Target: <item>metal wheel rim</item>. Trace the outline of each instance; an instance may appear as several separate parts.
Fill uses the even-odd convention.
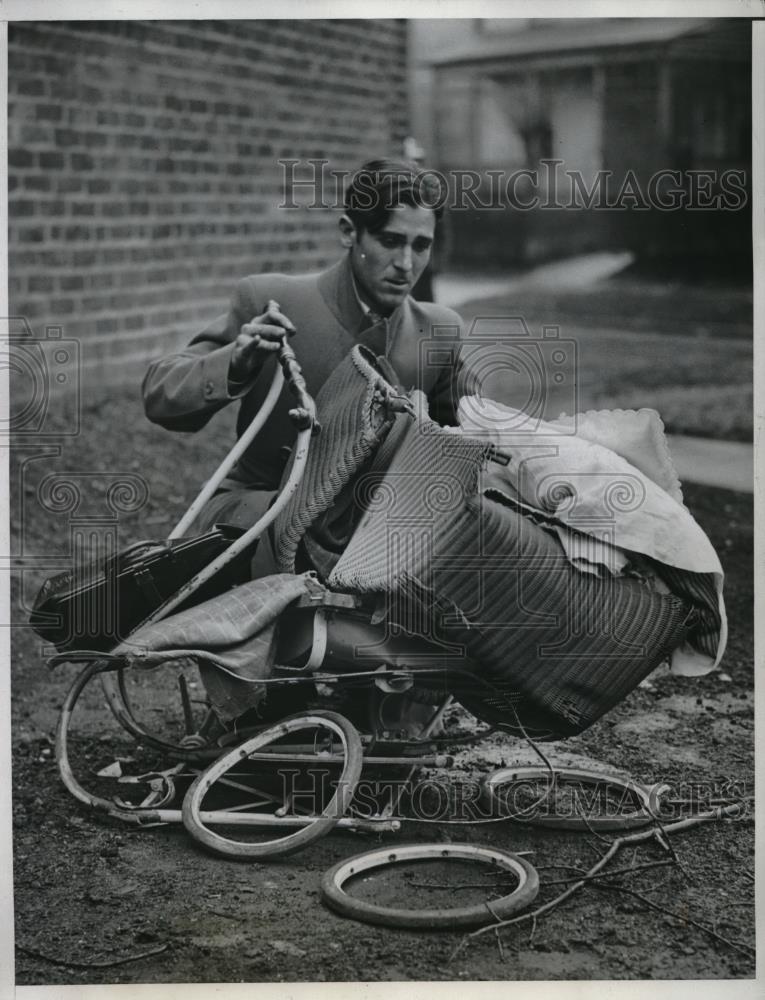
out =
[[[337,713],[316,711],[291,717],[250,738],[215,761],[195,779],[185,795],[182,808],[182,820],[187,830],[196,840],[215,853],[238,858],[274,858],[286,856],[329,833],[346,811],[351,801],[361,773],[363,758],[361,740],[355,727],[343,716]],[[335,794],[319,816],[310,825],[266,843],[253,843],[232,840],[210,830],[200,819],[201,805],[205,795],[220,777],[224,776],[231,767],[245,759],[249,752],[253,752],[287,734],[306,728],[326,728],[335,733],[342,742],[345,761]]]
[[[539,884],[537,872],[525,859],[506,851],[469,844],[413,844],[379,849],[354,856],[338,863],[324,875],[321,885],[322,900],[331,908],[342,915],[370,923],[387,926],[426,929],[455,929],[485,925],[500,918],[504,919],[529,905],[538,894]],[[519,877],[519,884],[511,893],[490,902],[446,909],[411,909],[381,906],[351,897],[345,893],[343,886],[349,878],[362,872],[408,861],[444,859],[443,858],[489,862],[504,870],[511,871]]]

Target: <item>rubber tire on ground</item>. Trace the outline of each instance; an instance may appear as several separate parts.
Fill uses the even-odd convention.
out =
[[[525,859],[506,851],[469,844],[409,844],[366,852],[340,862],[323,875],[321,886],[321,897],[324,903],[341,915],[369,923],[385,926],[403,928],[452,930],[485,925],[500,919],[505,919],[525,908],[536,898],[539,887],[538,873]],[[389,864],[419,860],[436,860],[442,858],[453,858],[465,860],[489,860],[502,869],[514,871],[519,876],[519,884],[512,893],[490,902],[446,909],[413,909],[379,906],[346,894],[343,889],[344,882],[353,875]]]
[[[201,844],[216,854],[245,859],[274,859],[292,854],[329,833],[349,807],[360,776],[363,762],[362,744],[357,730],[343,715],[327,711],[313,711],[291,717],[252,737],[223,755],[198,776],[188,790],[183,800],[182,819],[187,831]],[[335,794],[320,814],[312,823],[282,837],[263,843],[254,843],[232,840],[210,830],[203,824],[200,815],[202,801],[215,782],[250,753],[263,747],[289,733],[318,726],[332,730],[344,743],[345,761]]]
[[[660,797],[669,787],[661,783],[649,789],[637,782],[603,772],[566,767],[555,767],[554,771],[557,778],[595,787],[604,783],[625,794],[630,793],[643,806],[643,811],[623,815],[607,816],[574,816],[519,814],[517,821],[529,825],[556,829],[618,831],[643,827],[655,820]],[[503,786],[550,778],[550,769],[539,766],[511,766],[494,771],[485,777],[482,790],[485,801],[492,807],[500,804],[498,793]],[[514,815],[510,812],[507,818],[512,820]]]

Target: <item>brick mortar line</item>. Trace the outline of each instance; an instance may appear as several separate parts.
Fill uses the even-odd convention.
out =
[[[111,235],[107,238],[93,238],[92,243],[87,236],[83,240],[67,239],[65,245],[75,242],[86,243],[101,250],[126,246],[150,248],[163,245],[163,241],[170,241],[170,236],[154,236],[148,233],[139,236]],[[71,216],[62,218],[62,222],[50,224],[31,221],[25,222],[24,217],[14,220],[9,229],[38,228],[42,225],[51,228],[78,228],[93,233],[100,228],[116,228],[104,225],[103,219],[97,224],[89,226],[83,224],[83,218]],[[249,233],[246,241],[241,239],[242,234],[239,228],[240,245],[259,245],[266,241],[276,238],[294,237],[309,239],[298,231],[284,229],[280,227],[273,227],[270,231],[262,234],[262,239],[258,239],[258,233]],[[185,237],[188,242],[190,235],[196,239],[207,234],[206,246],[230,246],[238,233],[225,233],[217,230],[203,234],[186,232]],[[202,225],[218,225],[211,222],[206,224],[203,219],[195,220],[186,218],[167,224],[178,225],[188,230],[193,226]],[[145,217],[127,217],[126,228],[135,228]],[[336,227],[328,226],[326,231],[308,230],[313,237],[321,237],[324,232],[333,233]],[[221,231],[223,226],[233,225],[234,216],[223,220],[220,224]],[[178,234],[174,234],[174,243],[178,241]],[[239,226],[246,225],[251,223],[240,223]],[[163,223],[155,223],[159,227]]]
[[[150,203],[154,219],[168,220],[180,216],[186,219],[193,216],[202,222],[206,216],[227,220],[229,215],[237,219],[244,206],[234,201],[225,207],[213,203],[206,205],[195,200],[187,203],[202,207],[194,212],[178,210],[183,203],[179,198],[177,201],[165,194],[149,198],[148,196],[132,195],[117,198],[106,193],[88,195],[84,197],[69,197],[42,192],[35,192],[39,197],[33,197],[31,193],[24,193],[19,197],[9,200],[10,204],[22,204],[30,201],[37,207],[45,206],[43,213],[50,213],[50,207],[47,203],[63,203],[66,209],[70,210],[74,205],[92,204],[97,208],[112,205],[126,205],[143,202]],[[101,225],[103,219],[112,216],[100,214],[96,216],[85,214],[75,214],[69,211],[60,213],[60,217],[75,218],[83,220],[98,219]],[[147,213],[135,211],[125,213],[124,218],[147,221]],[[158,210],[157,203],[169,204],[175,207],[175,211]],[[14,222],[35,216],[23,215],[15,215],[12,208],[10,215]],[[277,206],[272,211],[299,211],[302,209],[281,208]],[[260,218],[264,213],[254,213]],[[190,195],[182,195],[185,200]],[[50,215],[46,214],[46,219],[51,219]]]
[[[167,241],[139,239],[132,240],[125,238],[109,242],[63,240],[54,247],[31,243],[19,244],[10,255],[13,261],[15,253],[34,253],[33,246],[41,246],[38,255],[41,260],[15,265],[20,268],[35,266],[44,261],[43,254],[68,253],[83,253],[85,247],[97,255],[107,255],[117,251],[155,251],[155,256],[147,259],[147,268],[169,261],[181,261],[188,259],[192,266],[197,266],[201,255],[212,252],[226,254],[226,259],[237,260],[243,257],[253,260],[260,255],[279,256],[296,255],[327,259],[330,250],[336,245],[335,229],[331,228],[320,242],[301,240],[307,244],[299,251],[290,251],[284,241],[284,234],[277,232],[262,240],[252,239],[221,239],[218,233],[215,240],[207,238],[197,249],[189,245],[188,236],[185,240]],[[104,261],[98,273],[109,273],[124,263],[134,263],[135,258],[123,257],[108,263]],[[94,266],[94,264],[67,262],[62,264],[49,265],[59,270],[72,267],[83,268]],[[174,256],[161,256],[161,249],[174,251],[179,248]]]
[[[223,95],[204,98],[206,105],[222,104],[243,107],[254,98],[266,97],[272,107],[278,108],[292,102],[305,106],[322,104],[320,98],[305,94],[299,86],[274,92],[269,83],[263,82],[263,93],[253,93],[241,83],[236,88],[241,94],[235,98]],[[49,106],[66,107],[70,105],[81,106],[85,104],[85,98],[74,96],[56,99],[54,95],[9,94],[9,104],[14,97],[16,106]],[[164,103],[153,105],[139,105],[117,102],[115,106],[134,109],[138,107],[145,108],[144,112],[133,110],[135,114],[181,114],[197,116],[226,114],[236,116],[237,112],[215,112],[214,107],[209,110],[193,110],[189,107],[170,107]],[[145,90],[139,87],[127,92],[123,82],[102,84],[100,88],[86,84],[77,84],[85,89],[99,89],[106,93],[107,99],[101,102],[101,107],[115,107],[109,100],[116,95],[157,93],[157,81],[152,86],[146,85]],[[167,81],[187,89],[191,86],[197,86],[205,93],[204,85],[221,79],[220,75],[195,73],[193,80],[180,79]],[[376,90],[379,82],[376,74],[356,83],[357,90],[343,90],[350,98],[357,98],[359,91]],[[331,78],[332,84],[347,79],[347,74],[338,74],[337,78]],[[381,69],[379,74],[380,80],[389,81],[389,75]],[[311,78],[311,83],[321,86],[321,78],[328,78],[324,74],[316,79]],[[176,96],[171,92],[165,92],[159,100]],[[190,103],[202,98],[175,98]],[[405,85],[393,84],[396,90],[405,91]],[[55,82],[57,77],[50,73],[50,81]],[[9,118],[13,121],[13,111]]]
[[[99,134],[111,138],[126,136],[131,138],[152,135],[152,129],[156,128],[163,135],[170,130],[162,126],[151,125],[146,128],[135,126],[135,131],[127,131],[123,128],[94,124],[88,128],[79,127],[72,123],[42,119],[15,119],[13,113],[10,113],[8,125],[49,127],[54,130],[78,133],[83,136]],[[310,138],[310,132],[304,131],[304,126],[315,126],[315,122],[308,118],[301,122],[294,119],[286,120],[278,114],[269,118],[247,117],[243,115],[205,112],[210,121],[217,123],[228,119],[242,123],[247,122],[251,125],[265,130],[279,127],[279,136],[265,136],[257,140],[247,132],[243,135],[256,141],[281,141],[281,135],[300,134]],[[363,116],[368,121],[370,117],[370,110],[360,102],[356,109],[360,120]],[[217,139],[222,138],[215,132],[205,132],[202,127],[193,133],[195,138],[208,135]],[[372,116],[388,119],[388,115],[382,107]],[[55,151],[69,149],[76,144],[56,144]],[[242,141],[239,136],[232,136],[228,141],[235,144]],[[179,133],[188,134],[190,129],[179,125]],[[331,136],[341,126],[331,126]],[[64,108],[68,105],[62,104],[55,106]],[[71,102],[77,107],[77,102]],[[364,109],[367,113],[362,116]],[[92,146],[86,148],[97,148]],[[100,148],[104,148],[103,143]]]
[[[195,112],[195,121],[185,122],[180,120],[171,127],[163,123],[148,122],[144,125],[120,126],[97,122],[83,123],[32,117],[19,117],[14,109],[10,109],[8,123],[10,128],[25,129],[46,129],[54,133],[54,138],[45,141],[55,141],[55,131],[77,133],[82,136],[102,134],[109,138],[124,136],[132,138],[151,135],[153,130],[172,139],[190,134],[195,139],[207,136],[236,143],[248,140],[256,142],[278,142],[283,134],[311,137],[310,127],[316,125],[313,110],[324,111],[326,101],[318,100],[302,105],[307,109],[304,118],[298,120],[294,115],[294,109],[286,106],[279,107],[271,114],[259,116],[252,112],[223,111]],[[394,124],[390,110],[383,105],[370,110],[368,100],[375,95],[372,87],[368,92],[356,94],[353,100],[343,102],[338,113],[344,117],[342,121],[328,123],[329,138],[344,139],[346,133],[340,130],[347,127],[349,139],[354,124],[376,117]],[[83,110],[79,100],[72,99],[56,103],[56,108]],[[241,125],[241,133],[224,132],[217,125]],[[279,135],[260,135],[247,130],[253,127],[265,132],[278,128]],[[157,109],[154,113],[155,117],[162,117],[164,111]],[[56,149],[64,148],[64,144],[57,144]],[[213,124],[217,126],[213,131],[208,127]],[[41,106],[47,106],[45,102],[36,102]],[[109,106],[108,97],[103,106]]]
[[[253,211],[260,213],[267,211],[270,206],[279,211],[305,211],[308,206],[294,210],[275,206],[257,190],[245,190],[235,194],[231,192],[191,191],[119,190],[111,192],[93,192],[77,189],[71,189],[67,186],[66,190],[40,190],[36,188],[18,189],[12,193],[16,200],[64,200],[72,202],[118,200],[126,202],[165,199],[193,199],[199,204],[214,204],[213,199],[222,199],[234,204],[246,199],[253,201]],[[33,175],[37,180],[50,176],[45,174]],[[66,176],[69,181],[78,178],[75,173]],[[26,179],[26,176],[15,175],[16,179]]]
[[[256,63],[245,58],[235,61],[222,54],[220,59],[207,61],[225,72],[221,73],[207,72],[202,76],[197,75],[193,57],[188,55],[188,50],[169,46],[164,50],[178,57],[172,65],[164,64],[158,65],[147,58],[138,61],[166,81],[186,82],[191,79],[197,85],[204,79],[220,84],[221,79],[239,79],[239,89],[247,88],[249,79],[256,85],[265,79],[265,75],[282,77],[290,71],[284,65],[284,49],[274,45],[273,52],[259,56]],[[374,44],[362,47],[357,54],[369,56],[371,51],[375,57],[371,67],[375,74],[385,75],[385,68],[391,65],[388,49],[392,51],[395,64],[403,69],[406,65],[406,59],[396,56],[397,45],[394,40],[385,47]],[[156,53],[157,45],[136,45],[128,51],[120,51],[120,45],[110,45],[114,51],[107,56],[87,56],[92,64],[104,63],[115,58],[125,57],[117,65],[127,70],[129,64],[135,62],[136,54]],[[14,56],[59,59],[63,58],[56,51],[16,42],[8,46],[9,64]],[[323,61],[310,63],[312,69],[326,69],[325,62],[331,65],[347,61],[348,51],[339,47],[336,55],[323,54],[319,58]],[[85,88],[95,88],[112,83],[112,79],[104,80],[93,74],[77,82]],[[55,68],[42,73],[42,79],[54,79],[59,76]],[[301,63],[304,69],[308,63],[300,56],[291,55],[289,61]],[[141,94],[152,93],[147,83],[138,89]],[[342,78],[348,75],[338,65],[337,76]],[[357,63],[370,66],[367,59],[358,58]],[[39,95],[15,93],[21,97]],[[394,83],[396,87],[403,88],[404,84]],[[178,76],[188,71],[190,76]]]
[[[51,270],[56,270],[56,278],[73,272],[79,273],[89,273],[90,264],[82,264],[66,263],[68,264],[44,265]],[[120,261],[115,261],[114,265],[110,268],[93,272],[97,277],[102,278],[115,273],[115,269],[121,269]],[[28,269],[37,267],[40,262],[31,262],[17,265],[11,270],[24,272]],[[225,259],[227,262],[236,263],[242,260],[242,255],[235,254]],[[191,278],[199,274],[199,267],[195,266]],[[316,259],[326,259],[327,254],[319,254]],[[258,266],[252,260],[252,254],[243,260],[250,260],[254,266]],[[224,262],[221,266],[221,274],[225,273],[224,269],[227,266]],[[317,263],[316,270],[320,272],[322,265]],[[48,253],[49,251],[44,250],[40,253]],[[213,271],[213,276],[219,272]],[[161,260],[156,263],[161,264]]]
[[[247,116],[244,111],[195,111],[188,108],[172,108],[163,103],[152,105],[142,105],[114,99],[125,93],[124,88],[113,88],[112,92],[102,86],[104,96],[99,102],[101,107],[130,109],[145,108],[144,114],[170,113],[191,115],[200,118],[204,116],[218,118],[222,116],[243,119]],[[346,97],[341,106],[360,109],[361,102],[372,94],[377,96],[381,84],[390,87],[389,76],[381,71],[378,78],[368,78],[369,83],[359,84],[352,91],[343,82],[343,77],[332,78],[326,86],[335,92],[340,85]],[[9,122],[14,121],[15,108],[21,106],[54,105],[63,108],[72,106],[82,108],[90,101],[80,95],[56,99],[55,96],[9,94]],[[294,110],[290,105],[298,104],[302,107],[322,107],[321,96],[306,96],[296,86],[293,90],[282,90],[276,108]],[[246,103],[257,101],[265,96],[260,93],[244,93],[237,100],[222,98],[206,99],[208,104],[221,103],[244,108]],[[401,85],[396,85],[386,102],[380,105],[381,111],[395,101],[397,107],[406,89]],[[322,88],[321,79],[328,80],[326,73],[311,80],[317,91]],[[178,87],[190,88],[192,81],[179,80],[174,82]],[[196,74],[193,85],[198,84],[206,79],[200,74]],[[53,123],[50,119],[34,119],[38,124]],[[147,88],[147,92],[156,92],[157,84],[152,88]],[[220,80],[220,76],[210,76],[209,81],[216,79]],[[262,120],[267,121],[272,116],[264,115]],[[268,96],[273,100],[274,95],[272,90]],[[131,93],[143,93],[138,89]]]
[[[160,295],[178,296],[178,300],[190,303],[207,302],[220,300],[225,302],[224,308],[228,307],[230,298],[224,280],[208,287],[208,294],[188,298],[188,282],[165,287],[160,283],[154,285],[151,292],[122,290],[119,295],[114,293],[107,296],[96,296],[91,293],[74,295],[68,292],[52,293],[37,293],[15,296],[17,308],[23,305],[32,306],[50,306],[54,312],[53,302],[69,302],[80,307],[84,316],[106,318],[123,315],[126,311],[133,312],[145,311],[153,306],[168,305],[160,300]],[[98,297],[109,298],[131,298],[135,304],[126,303],[123,307],[104,302],[103,306],[84,306],[85,300]],[[232,290],[236,280],[229,282]],[[195,288],[199,288],[199,284],[195,282]]]
[[[282,77],[291,70],[282,66],[286,46],[273,43],[273,53],[262,52],[263,47],[253,43],[253,50],[259,50],[254,63],[248,59],[245,51],[237,62],[226,57],[226,51],[234,51],[235,47],[228,43],[220,53],[207,53],[208,62],[226,69],[224,73],[199,75],[194,64],[195,55],[189,55],[189,49],[169,44],[162,44],[153,39],[142,42],[110,38],[107,43],[111,50],[108,55],[91,55],[87,57],[92,63],[105,62],[116,57],[127,63],[135,61],[136,54],[176,55],[176,65],[160,65],[155,71],[172,78],[174,72],[184,72],[187,62],[189,71],[194,71],[190,78],[196,83],[206,78],[216,81],[227,78],[248,79],[242,71],[249,70],[254,81],[262,81],[269,76]],[[390,66],[390,54],[398,67],[405,68],[407,59],[397,55],[399,38],[392,37],[389,42],[382,44],[376,39],[359,48],[358,54],[374,55],[373,69],[379,61],[379,75],[384,78],[386,66]],[[14,54],[62,59],[60,52],[48,47],[37,47],[26,42],[8,41],[8,60],[10,65]],[[347,45],[328,46],[324,44],[321,59],[325,62],[343,64],[348,58]],[[291,55],[289,61],[306,64],[301,55]],[[86,81],[85,86],[98,87],[97,77],[92,83]],[[60,35],[71,40],[72,34],[61,30]],[[337,76],[343,78],[344,70],[338,65]],[[326,51],[330,47],[338,49],[334,54]],[[147,66],[156,66],[148,59],[144,59]],[[358,62],[368,66],[368,62],[359,58]],[[51,72],[44,75],[55,77],[57,73]],[[300,41],[305,36],[295,36]]]
[[[81,299],[70,297],[65,300],[81,307],[81,318],[91,320],[120,319],[128,315],[140,315],[147,316],[153,309],[160,312],[172,309],[172,304],[176,303],[179,309],[182,303],[186,308],[192,308],[198,304],[206,304],[213,316],[227,310],[230,303],[230,296],[226,296],[226,289],[218,289],[217,294],[196,298],[188,298],[188,289],[184,286],[176,286],[175,290],[167,289],[168,300],[148,301],[138,304],[132,310],[129,305],[122,308],[114,306],[86,309],[81,306]],[[20,312],[24,305],[43,305],[50,304],[51,313],[57,312],[50,301],[50,295],[42,297],[25,297],[25,302],[12,303],[12,311]],[[213,312],[212,307],[218,300],[222,304]],[[69,313],[66,322],[76,322]]]
[[[207,37],[221,42],[220,52],[245,47],[250,39],[253,47],[265,45],[274,47],[278,50],[284,43],[294,37],[301,41],[308,41],[302,25],[309,23],[318,27],[334,28],[332,38],[318,38],[323,48],[334,39],[356,42],[369,39],[369,25],[375,25],[378,32],[387,34],[392,41],[399,41],[406,30],[405,24],[397,23],[399,19],[324,19],[302,18],[291,20],[274,19],[280,21],[280,25],[267,40],[260,43],[255,35],[248,36],[248,41],[240,34],[207,27]],[[123,48],[137,47],[144,49],[148,44],[163,49],[178,50],[171,39],[199,41],[200,33],[178,21],[156,21],[138,20],[134,23],[147,27],[147,34],[155,33],[155,37],[143,39],[133,38],[119,32],[104,31],[98,34],[98,39]],[[39,37],[63,37],[92,41],[95,32],[70,27],[73,22],[62,22],[61,28],[57,22],[47,22],[44,29],[36,22],[22,22],[19,31],[30,31]],[[195,51],[210,56],[216,52],[200,44]],[[370,43],[375,48],[379,47],[379,34],[376,33]],[[17,45],[16,40],[9,40],[9,50]],[[165,37],[166,41],[156,38],[156,32]],[[245,19],[222,19],[232,22]],[[205,25],[216,23],[206,20]],[[281,37],[276,37],[276,32],[281,33]]]
[[[111,293],[129,294],[142,286],[128,283],[112,286],[106,286],[100,289],[91,287],[76,288],[62,290],[69,293],[76,292],[80,294],[84,293],[88,295]],[[197,284],[200,274],[199,268],[195,268],[182,275],[174,275],[172,279],[164,277],[148,284],[151,289],[158,287],[167,287],[168,280],[173,280],[177,283],[193,281]],[[219,277],[225,280],[226,274],[230,272],[226,266],[218,272],[213,273],[208,280],[214,281]],[[133,272],[137,278],[145,279],[151,272],[142,271]],[[55,280],[61,277],[79,277],[80,274],[67,273],[50,278]],[[115,272],[99,272],[99,276],[107,277]],[[36,296],[38,292],[30,292],[30,298]],[[117,273],[121,275],[125,273],[121,270]],[[84,280],[91,275],[83,275]],[[180,287],[176,284],[169,287]]]
[[[109,249],[127,246],[161,245],[163,241],[168,241],[168,245],[174,245],[180,240],[196,237],[203,234],[191,234],[187,232],[163,237],[153,237],[149,234],[137,237],[115,237],[109,240],[81,239],[57,237],[62,242],[56,246],[75,246],[79,249],[85,246],[102,249]],[[39,228],[48,229],[47,239],[52,239],[49,231],[52,225],[48,223],[24,222],[20,220],[14,220],[13,224],[17,230],[23,228]],[[71,218],[67,218],[60,223],[53,223],[52,226],[80,228],[91,232],[94,227],[89,227],[80,221],[76,221]],[[230,245],[238,236],[241,241],[241,233],[230,233],[231,241],[222,233],[212,233],[208,235],[218,236],[218,244],[224,246]],[[186,220],[175,223],[187,231],[190,225],[202,224],[202,220],[192,222]],[[139,223],[138,217],[127,220],[124,224],[129,227],[131,223]],[[273,234],[268,234],[272,239],[274,235],[291,235],[276,229]],[[253,239],[243,241],[238,245],[253,245]],[[225,219],[222,225],[231,225],[231,221]],[[17,232],[15,239],[20,239]]]

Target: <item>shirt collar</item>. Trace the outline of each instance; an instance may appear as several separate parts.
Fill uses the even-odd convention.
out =
[[[368,317],[374,313],[365,301],[364,301],[359,293],[358,286],[352,271],[351,269],[350,277],[353,289],[356,299],[364,315]]]

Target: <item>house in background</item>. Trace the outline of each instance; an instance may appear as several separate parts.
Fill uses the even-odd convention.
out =
[[[682,185],[697,183],[688,171],[742,170],[749,176],[751,144],[751,25],[746,19],[609,18],[605,19],[472,19],[410,22],[410,80],[413,92],[412,127],[433,166],[449,174],[462,170],[510,172],[538,168],[541,160],[562,159],[561,171],[575,171],[589,191],[602,170],[610,172],[609,193],[618,194],[630,171],[643,194],[657,171],[682,171]],[[594,207],[518,209],[509,198],[504,204],[511,211],[471,208],[451,210],[449,221],[451,263],[485,265],[488,258],[503,266],[596,249],[630,248],[642,257],[663,258],[687,254],[740,261],[751,253],[750,216],[745,198],[739,194],[740,210],[620,210]],[[542,170],[536,193],[545,195],[548,171]],[[491,200],[491,186],[484,180],[480,201]],[[550,201],[566,201],[566,190]],[[516,192],[525,201],[528,195],[519,187]]]

